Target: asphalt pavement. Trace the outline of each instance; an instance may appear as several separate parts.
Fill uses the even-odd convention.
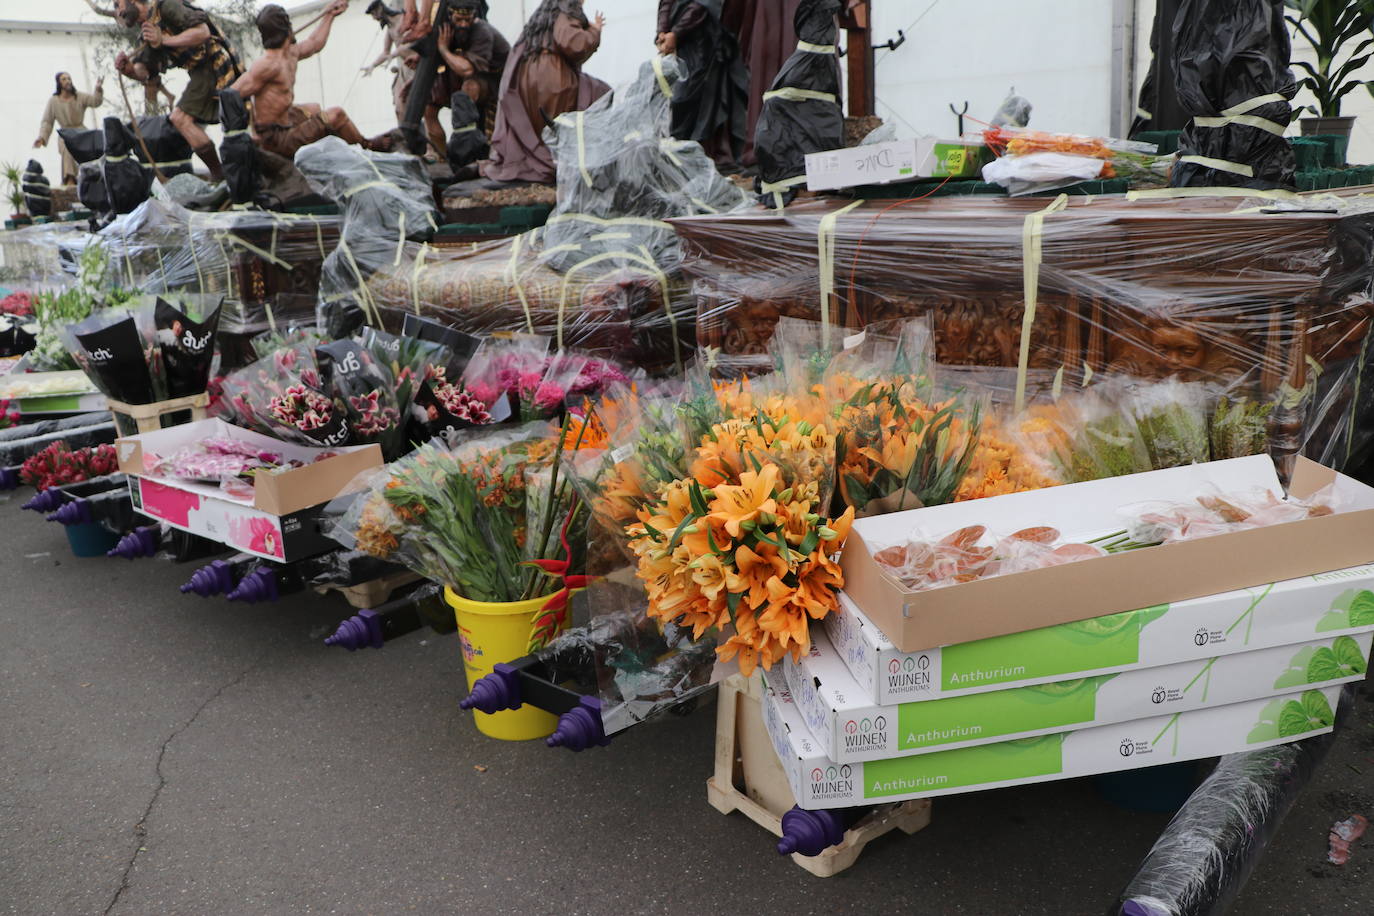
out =
[[[72,558],[61,528],[18,508],[23,496],[0,498],[0,912],[15,914],[247,914],[726,913],[1104,914],[1168,820],[1168,815],[1127,811],[1104,800],[1091,780],[1075,780],[936,799],[931,826],[910,837],[894,834],[869,844],[854,867],[833,879],[816,879],[773,851],[769,834],[739,814],[721,815],[707,804],[704,784],[713,767],[714,707],[642,726],[582,754],[484,738],[455,704],[464,689],[456,639],[427,632],[351,654],[320,642],[350,610],[339,597],[297,596],[252,607],[177,593],[193,568],[165,562]],[[1250,915],[1374,913],[1374,836],[1365,836],[1344,868],[1324,863],[1330,823],[1355,812],[1374,817],[1374,693],[1365,685],[1354,714],[1230,912]]]

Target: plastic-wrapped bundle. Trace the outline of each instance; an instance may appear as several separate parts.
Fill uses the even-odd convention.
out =
[[[488,156],[490,149],[487,136],[482,131],[482,117],[474,101],[464,92],[460,91],[453,94],[450,103],[452,131],[447,143],[447,160],[455,175],[462,169]]]
[[[549,336],[558,345],[650,369],[682,365],[691,354],[695,304],[678,270],[682,253],[668,217],[731,210],[748,205],[744,193],[722,178],[697,144],[667,138],[668,95],[679,74],[672,58],[644,64],[636,82],[582,112],[560,116],[551,146],[559,162],[559,205],[545,227],[513,238],[458,250],[411,244],[398,258],[396,234],[384,242],[380,268],[356,295],[379,314],[390,330],[408,314],[423,314],[469,333],[524,332]]]
[[[81,205],[97,215],[109,212],[109,198],[106,190],[103,167],[100,160],[83,163],[78,167],[77,184],[78,199]]]
[[[1121,895],[1113,912],[1126,916],[1200,916],[1225,912],[1245,883],[1265,847],[1334,740],[1334,733],[1299,742],[1225,757],[1173,818]],[[1347,711],[1352,690],[1343,691],[1341,708]]]
[[[837,149],[844,145],[844,118],[839,104],[840,74],[835,49],[837,30],[835,17],[842,7],[840,0],[803,0],[795,15],[794,24],[799,41],[796,49],[778,74],[764,99],[755,131],[754,143],[759,166],[758,186],[761,202],[780,208],[795,197],[797,187],[805,184],[805,156],[809,153]]]
[[[318,322],[332,338],[344,336],[366,323],[379,328],[384,322],[367,290],[366,279],[385,265],[395,264],[408,239],[428,239],[437,228],[432,187],[422,162],[413,155],[369,152],[335,137],[327,137],[296,152],[295,165],[318,192],[344,208],[343,229],[336,249],[327,259],[322,270]]]
[[[105,147],[102,169],[105,186],[111,209],[118,214],[129,213],[148,198],[151,179],[134,156],[135,139],[129,127],[117,117],[107,117],[104,121]]]
[[[43,173],[42,166],[35,160],[30,159],[22,175],[22,190],[26,209],[31,216],[46,216],[52,213],[51,189],[49,181]]]
[[[772,368],[766,345],[782,315],[823,321],[837,336],[887,318],[931,316],[939,364],[1004,367],[1017,372],[1015,403],[1028,403],[1035,371],[1051,376],[1055,390],[1069,392],[1098,384],[1108,375],[1204,384],[1229,406],[1221,427],[1227,442],[1254,443],[1243,431],[1264,427],[1263,449],[1283,459],[1300,450],[1340,469],[1372,443],[1369,328],[1374,306],[1367,293],[1374,208],[1356,196],[1328,195],[1318,202],[1251,200],[1212,196],[1169,199],[1165,190],[1153,199],[932,199],[909,204],[806,202],[761,220],[756,214],[697,217],[673,221],[688,255],[684,270],[696,282],[698,346],[711,349],[717,373],[759,372]]]
[[[1235,186],[1265,189],[1294,186],[1295,158],[1284,132],[1293,115],[1291,101],[1299,88],[1289,67],[1290,43],[1284,4],[1266,0],[1181,0],[1173,27],[1177,94],[1183,110],[1193,116],[1179,137],[1179,160],[1172,171],[1171,184],[1181,187]]]
[[[251,203],[260,188],[261,178],[256,147],[249,133],[249,120],[245,103],[237,91],[230,89],[219,92],[220,114],[224,137],[219,151],[232,201],[237,204]]]
[[[135,138],[133,150],[138,159],[144,164],[145,172],[154,180],[157,172],[166,180],[178,174],[189,174],[193,172],[191,146],[169,120],[167,114],[138,118],[138,133]]]

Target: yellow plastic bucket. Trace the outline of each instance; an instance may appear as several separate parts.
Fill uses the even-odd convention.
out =
[[[477,680],[493,671],[495,664],[526,656],[533,621],[551,596],[544,596],[526,601],[493,603],[468,600],[445,587],[446,602],[454,609],[469,690]],[[476,726],[484,735],[503,740],[529,740],[549,736],[555,729],[558,717],[536,707],[525,705],[517,709],[490,714],[474,710]]]

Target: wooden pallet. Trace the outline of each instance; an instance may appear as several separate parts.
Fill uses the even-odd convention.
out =
[[[783,768],[774,751],[763,722],[761,681],[757,673],[748,680],[737,675],[725,680],[719,688],[714,775],[707,782],[708,803],[723,813],[738,811],[777,836],[782,836],[781,821],[783,814],[794,806],[794,799]],[[910,836],[928,825],[931,817],[931,800],[923,799],[879,806],[847,831],[842,842],[813,857],[792,853],[793,862],[817,877],[832,877],[853,865],[868,842],[897,829]]]
[[[418,575],[412,572],[406,571],[346,587],[328,586],[317,587],[316,591],[322,595],[332,591],[341,594],[352,607],[359,609],[374,609],[387,601],[395,590],[420,579]]]

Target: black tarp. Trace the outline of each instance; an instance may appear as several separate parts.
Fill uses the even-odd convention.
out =
[[[180,174],[193,172],[191,147],[165,114],[138,118],[138,130],[143,142],[135,140],[134,151],[139,160],[145,164],[151,176],[154,165],[165,179]]]
[[[805,175],[805,154],[843,147],[845,121],[839,104],[840,72],[836,53],[816,50],[835,46],[837,32],[835,17],[842,5],[840,0],[802,0],[794,20],[799,47],[786,62],[766,94],[755,132],[755,148],[759,171],[757,182],[761,202],[769,205],[790,202]]]
[[[129,213],[148,198],[151,178],[133,154],[135,139],[129,126],[116,117],[106,117],[104,121],[105,154],[102,167],[105,188],[110,208],[117,214]]]
[[[104,154],[104,136],[102,131],[97,129],[75,128],[60,128],[58,133],[64,145],[77,163],[82,164],[97,160]]]
[[[26,209],[31,216],[47,216],[52,214],[51,190],[49,181],[44,175],[41,165],[35,160],[30,159],[22,176],[22,188]]]
[[[742,157],[747,124],[749,77],[737,38],[721,22],[722,0],[676,0],[673,11],[674,21],[688,5],[696,4],[706,9],[708,15],[700,27],[679,38],[676,54],[686,72],[686,77],[674,87],[671,110],[670,133],[676,139],[698,141],[715,157],[727,151],[718,147],[721,131],[736,162]]]
[[[1282,0],[1181,0],[1172,29],[1178,101],[1190,118],[1179,139],[1179,160],[1172,171],[1171,184],[1177,187],[1233,186],[1266,189],[1293,186],[1295,164],[1292,149],[1283,134],[1293,115],[1291,101],[1299,88],[1289,67],[1290,45]]]
[[[220,155],[225,179],[233,202],[237,204],[251,203],[261,188],[262,181],[257,149],[249,132],[249,119],[245,104],[239,93],[227,88],[219,93],[220,117],[224,135],[220,148]]]
[[[481,115],[475,103],[466,93],[460,91],[453,94],[450,101],[451,120],[453,131],[447,142],[447,159],[455,175],[463,168],[488,156],[490,148],[487,137],[481,128]]]

